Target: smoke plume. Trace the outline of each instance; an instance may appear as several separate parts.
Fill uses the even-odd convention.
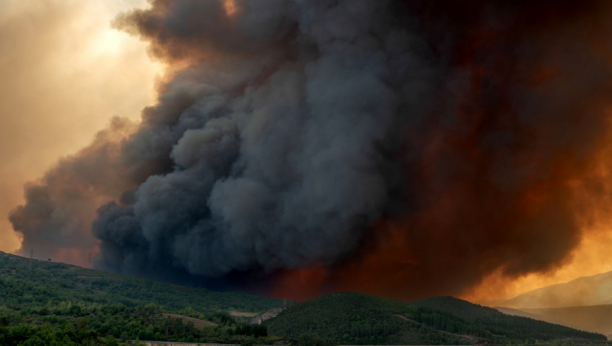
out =
[[[608,101],[612,95],[612,77],[609,4],[592,1],[497,2],[360,0],[152,0],[150,9],[127,12],[114,19],[113,26],[148,41],[150,56],[172,67],[172,75],[160,86],[158,104],[143,111],[141,124],[134,130],[117,118],[114,127],[101,133],[92,146],[63,161],[39,184],[26,187],[27,203],[10,214],[15,230],[24,234],[24,247],[34,238],[56,248],[98,242],[97,268],[159,279],[214,283],[229,282],[244,290],[262,286],[273,294],[298,299],[334,290],[355,289],[407,300],[437,294],[460,294],[499,269],[508,277],[552,270],[567,262],[582,236],[576,189],[599,198],[605,189],[595,188],[602,178],[589,173],[609,139]],[[95,239],[80,234],[91,231]]]
[[[21,244],[20,234],[14,232],[7,216],[12,209],[25,202],[23,187],[26,182],[40,179],[42,175],[57,163],[59,157],[71,154],[89,144],[96,133],[107,124],[113,115],[121,115],[137,121],[142,107],[155,101],[154,76],[157,66],[149,59],[145,50],[147,44],[125,33],[113,30],[109,23],[119,12],[147,4],[145,0],[99,1],[64,0],[16,0],[0,1],[0,155],[0,251],[12,252],[22,247],[22,253],[29,257],[32,249],[34,258],[70,262],[83,265],[87,263],[87,253],[81,245],[67,252],[67,248],[47,247],[42,238],[39,245],[35,237],[27,236],[28,244]],[[96,247],[96,241],[90,233],[90,222],[83,225],[78,233]],[[93,206],[91,215],[93,220],[97,206]]]

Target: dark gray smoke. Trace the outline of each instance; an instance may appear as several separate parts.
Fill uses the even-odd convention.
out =
[[[158,106],[145,111],[145,124],[126,147],[126,152],[140,165],[142,161],[168,163],[139,186],[131,203],[122,206],[114,202],[102,207],[92,230],[101,241],[100,267],[140,274],[170,263],[195,275],[213,278],[261,267],[264,271],[336,262],[355,249],[365,227],[379,219],[391,204],[401,166],[391,156],[402,132],[397,129],[423,115],[436,74],[428,62],[425,43],[405,29],[406,24],[388,14],[390,1],[299,2],[293,1],[236,1],[240,12],[230,19],[220,1],[155,2],[151,11],[138,11],[118,18],[115,25],[150,40],[155,56],[167,61],[188,60],[191,65],[166,86]]]
[[[10,215],[15,230],[24,234],[24,248],[34,241],[53,248],[99,246],[98,268],[157,278],[224,278],[240,275],[274,278],[294,269],[325,268],[326,286],[312,289],[359,289],[404,299],[436,294],[458,294],[500,267],[507,276],[549,271],[565,261],[580,240],[580,229],[573,207],[573,188],[584,181],[609,128],[604,105],[612,94],[608,31],[606,25],[592,31],[590,18],[611,11],[597,2],[495,2],[364,0],[235,0],[236,13],[229,15],[222,0],[153,0],[150,8],[120,15],[112,25],[150,43],[151,56],[173,67],[176,71],[160,89],[159,104],[143,110],[143,123],[128,136],[118,128],[103,133],[116,134],[61,162],[39,185],[27,187],[27,204]],[[87,235],[93,209],[101,205],[93,225],[93,237]]]

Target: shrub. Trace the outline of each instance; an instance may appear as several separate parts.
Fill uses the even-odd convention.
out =
[[[332,338],[322,338],[315,334],[303,334],[298,337],[298,346],[337,346],[338,342]]]
[[[87,324],[87,319],[83,317],[81,317],[77,319],[77,329],[81,330],[86,331],[88,327]]]
[[[117,340],[116,338],[112,336],[108,336],[106,339],[106,345],[109,346],[117,346],[119,345]]]
[[[252,337],[247,337],[241,342],[241,346],[251,346],[255,345],[255,339],[251,338]]]

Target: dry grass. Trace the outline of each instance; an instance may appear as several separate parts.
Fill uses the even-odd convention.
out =
[[[232,311],[228,313],[232,316],[239,317],[253,317],[258,315],[258,313],[250,312],[246,312]]]
[[[396,316],[407,321],[412,322],[417,324],[421,324],[420,323],[414,320],[408,318],[399,314],[393,314]]]
[[[165,313],[161,315],[165,317],[179,318],[185,323],[192,322],[196,328],[202,329],[205,328],[214,327],[218,324],[212,322],[194,318],[179,315],[175,314]]]

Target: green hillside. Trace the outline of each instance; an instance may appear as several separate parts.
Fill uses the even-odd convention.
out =
[[[273,319],[267,322],[268,330],[275,335],[297,338],[301,334],[310,333],[339,340],[341,344],[465,344],[473,338],[450,334],[450,330],[457,331],[474,327],[449,314],[439,313],[447,319],[449,332],[443,332],[411,319],[417,310],[401,302],[354,292],[343,292],[322,297],[293,305]]]
[[[189,308],[206,315],[211,315],[218,310],[227,311],[234,310],[256,312],[264,311],[283,305],[282,301],[256,295],[241,293],[228,293],[216,292],[201,288],[184,287],[141,279],[137,279],[123,275],[58,263],[33,260],[0,252],[0,303],[5,306],[17,310],[25,306],[55,304],[65,301],[78,302],[86,304],[122,304],[129,307],[153,303],[162,306],[171,312]]]
[[[58,263],[33,260],[0,252],[0,346],[23,345],[115,345],[114,339],[185,342],[241,343],[247,339],[253,339],[259,344],[272,344],[275,339],[268,336],[265,327],[245,325],[247,318],[235,318],[226,313],[233,310],[259,312],[283,305],[282,301],[255,295],[240,293],[224,293],[160,283]]]
[[[602,335],[580,331],[539,321],[505,315],[493,309],[481,307],[458,299],[443,297],[412,303],[406,303],[353,292],[341,292],[293,305],[273,319],[266,322],[269,331],[275,335],[295,338],[304,333],[314,334],[339,340],[341,344],[439,344],[496,343],[500,344],[560,340],[571,340],[577,343],[605,343],[606,338]]]

